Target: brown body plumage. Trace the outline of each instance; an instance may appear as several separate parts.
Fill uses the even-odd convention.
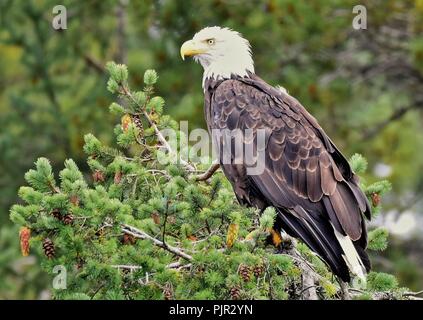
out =
[[[253,73],[248,78],[235,76],[231,79],[217,81],[212,79],[207,80],[205,84],[205,116],[209,130],[236,129],[253,129],[255,139],[243,143],[256,143],[256,129],[266,129],[266,155],[264,172],[259,175],[248,175],[245,164],[223,164],[222,168],[227,178],[231,181],[233,188],[240,203],[263,209],[268,206],[274,206],[279,212],[276,225],[295,237],[299,238],[324,259],[336,274],[346,281],[350,279],[347,265],[342,257],[343,253],[341,247],[336,238],[331,224],[339,233],[350,237],[367,271],[371,268],[366,252],[367,237],[363,213],[370,218],[370,207],[365,196],[358,186],[357,178],[352,171],[347,161],[316,121],[296,99],[266,83]]]

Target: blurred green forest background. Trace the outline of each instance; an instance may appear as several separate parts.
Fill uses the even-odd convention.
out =
[[[73,158],[81,169],[87,171],[82,150],[84,134],[91,132],[104,141],[111,141],[115,119],[107,110],[112,98],[106,89],[105,63],[110,60],[127,63],[131,71],[133,88],[142,87],[142,73],[148,68],[155,68],[160,76],[158,93],[167,100],[166,111],[180,120],[188,120],[191,128],[204,127],[201,81],[202,68],[191,61],[183,62],[179,55],[180,45],[202,27],[214,25],[230,27],[242,33],[252,44],[257,73],[269,83],[283,86],[303,103],[348,157],[359,151],[369,160],[369,181],[385,177],[393,183],[393,191],[383,200],[384,210],[372,224],[384,225],[391,231],[390,246],[385,252],[371,256],[375,270],[397,274],[401,284],[415,290],[423,290],[423,209],[421,200],[423,187],[423,0],[374,0],[370,1],[328,0],[303,1],[291,0],[244,1],[236,0],[175,1],[165,0],[89,0],[85,1],[17,0],[0,0],[0,299],[18,298],[37,299],[47,298],[51,279],[39,270],[37,256],[20,257],[18,231],[8,219],[10,205],[17,201],[17,188],[24,183],[24,174],[39,156],[49,157],[57,172],[66,158]],[[57,31],[52,28],[53,7],[58,4],[66,5],[68,18],[66,30]],[[353,30],[353,6],[361,4],[367,8],[367,30]]]

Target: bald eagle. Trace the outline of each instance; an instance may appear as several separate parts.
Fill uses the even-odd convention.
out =
[[[328,264],[332,271],[344,281],[351,281],[350,272],[363,278],[370,269],[370,261],[365,251],[367,244],[367,235],[364,216],[370,219],[371,211],[369,203],[365,195],[359,187],[357,178],[346,159],[310,113],[293,97],[285,90],[271,86],[255,74],[250,43],[239,33],[227,28],[215,27],[207,27],[195,34],[192,40],[184,42],[180,51],[182,58],[191,56],[203,66],[204,72],[202,84],[204,91],[204,112],[209,131],[216,130],[253,130],[253,139],[245,138],[241,142],[246,146],[251,143],[257,152],[257,133],[260,129],[265,131],[264,168],[259,174],[249,174],[247,160],[235,161],[234,148],[229,162],[225,162],[219,157],[221,168],[232,185],[237,198],[241,204],[262,209],[272,206],[278,211],[275,227],[302,241]]]

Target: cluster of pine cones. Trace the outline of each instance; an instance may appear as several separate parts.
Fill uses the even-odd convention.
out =
[[[238,272],[243,281],[246,282],[250,281],[253,274],[256,278],[257,278],[263,275],[265,268],[264,264],[259,264],[252,267],[245,264],[241,264],[239,267]],[[241,287],[238,285],[234,285],[234,286],[230,288],[229,293],[232,300],[237,300],[241,299]]]
[[[239,267],[239,271],[238,271],[242,279],[246,282],[248,282],[251,278],[251,277],[253,273],[255,277],[260,277],[264,272],[265,268],[263,264],[260,264],[253,267],[243,264],[242,263]]]
[[[73,223],[74,218],[72,214],[68,213],[67,213],[63,215],[61,213],[58,209],[56,209],[51,212],[51,213],[55,218],[62,222],[66,225],[69,225]]]
[[[45,255],[48,259],[51,259],[55,257],[56,250],[53,241],[49,238],[45,238],[42,243],[42,247]],[[51,213],[51,215],[61,222],[66,225],[70,225],[72,224],[74,220],[74,216],[70,213],[68,213],[62,214],[59,209],[54,209]]]

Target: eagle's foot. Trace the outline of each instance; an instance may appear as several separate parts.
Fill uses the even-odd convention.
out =
[[[278,229],[272,228],[271,228],[267,231],[269,231],[269,235],[267,241],[267,243],[274,245],[275,247],[281,251],[289,251],[293,249],[295,244],[294,243],[293,238],[292,238],[288,235],[285,233],[281,233]]]

